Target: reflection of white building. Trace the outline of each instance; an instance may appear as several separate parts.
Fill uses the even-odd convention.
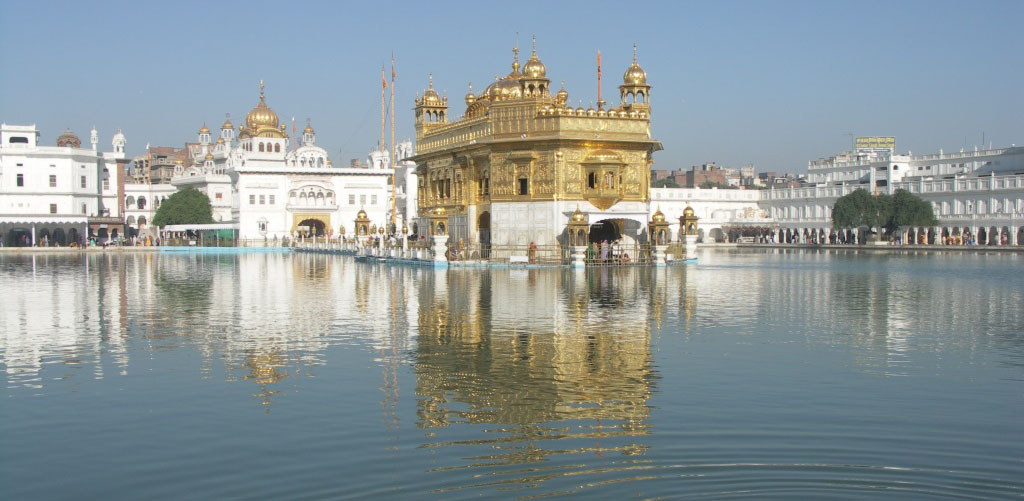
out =
[[[123,194],[125,157],[125,136],[119,130],[112,138],[112,152],[98,152],[98,132],[94,128],[90,135],[91,148],[83,148],[80,139],[69,130],[57,137],[56,146],[39,145],[39,132],[34,125],[26,126],[1,124],[0,131],[0,228],[5,246],[45,244],[67,245],[72,242],[83,242],[89,233],[101,239],[112,238],[123,234],[123,210],[119,202]]]
[[[315,130],[307,123],[297,145],[293,145],[277,115],[266,103],[261,83],[260,101],[246,116],[245,123],[240,125],[237,140],[230,120],[225,121],[216,142],[212,141],[210,130],[204,126],[199,131],[197,143],[188,145],[190,160],[176,166],[172,184],[179,188],[189,186],[205,193],[212,203],[214,221],[237,224],[240,239],[284,238],[300,232],[336,236],[343,226],[346,234],[352,234],[357,213],[363,209],[374,224],[381,225],[388,221],[391,204],[389,183],[392,172],[386,154],[380,163],[371,161],[369,168],[335,168],[325,150],[315,144]]]

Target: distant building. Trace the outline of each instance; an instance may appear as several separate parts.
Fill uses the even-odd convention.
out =
[[[124,134],[119,130],[112,137],[112,152],[98,152],[98,133],[94,128],[90,133],[90,148],[83,148],[80,138],[69,130],[60,135],[52,147],[39,144],[40,133],[34,125],[23,126],[0,124],[0,233],[4,246],[54,245],[68,245],[73,242],[83,244],[91,237],[104,241],[124,235],[123,199],[127,161],[124,151],[126,142]]]

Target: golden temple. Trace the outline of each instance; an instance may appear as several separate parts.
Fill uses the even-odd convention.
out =
[[[473,244],[555,244],[565,240],[565,228],[574,209],[581,208],[590,224],[612,220],[624,234],[640,235],[647,226],[652,153],[661,149],[661,143],[650,136],[650,88],[647,76],[634,57],[619,86],[620,105],[608,109],[599,97],[597,108],[572,107],[564,86],[553,95],[546,68],[538,56],[535,43],[527,63],[520,67],[518,48],[513,49],[512,71],[503,78],[498,78],[479,94],[469,93],[465,96],[466,112],[459,120],[449,121],[448,101],[434,90],[432,79],[426,92],[415,100],[416,157],[418,184],[418,213],[423,219],[438,209],[444,209],[452,237]]]

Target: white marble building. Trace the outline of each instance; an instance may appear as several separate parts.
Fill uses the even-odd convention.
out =
[[[24,126],[0,124],[0,232],[4,246],[49,245],[67,245],[73,242],[84,243],[90,234],[102,241],[124,235],[123,212],[124,167],[128,161],[124,152],[126,142],[124,134],[118,131],[111,138],[112,151],[98,152],[99,134],[94,128],[90,135],[90,147],[83,147],[79,138],[69,130],[57,137],[55,146],[44,146],[39,142],[40,134],[35,125]]]
[[[236,143],[233,126],[229,119],[223,124],[216,142],[211,141],[210,130],[204,126],[199,131],[197,143],[188,145],[192,165],[176,165],[172,185],[179,187],[191,186],[203,192],[210,198],[215,222],[231,223],[245,242],[289,238],[302,234],[336,236],[343,232],[352,236],[357,213],[364,209],[374,226],[390,222],[390,180],[392,175],[387,152],[371,154],[367,168],[338,168],[333,165],[325,150],[315,144],[315,131],[309,123],[304,128],[298,145],[293,145],[277,115],[266,103],[261,82],[260,102],[246,116],[245,123],[240,125]]]

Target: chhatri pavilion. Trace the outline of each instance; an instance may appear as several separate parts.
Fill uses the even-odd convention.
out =
[[[632,64],[626,69],[619,91],[619,106],[609,107],[598,95],[597,108],[572,107],[565,87],[553,92],[545,67],[537,55],[535,43],[527,63],[520,65],[517,48],[513,49],[512,71],[476,95],[471,89],[465,97],[466,109],[463,117],[450,122],[447,98],[438,95],[432,84],[415,102],[416,155],[412,159],[417,165],[419,229],[444,216],[451,241],[474,245],[568,245],[567,225],[577,209],[588,224],[590,241],[622,239],[622,244],[647,241],[650,195],[650,171],[654,152],[662,149],[661,143],[650,136],[650,89],[645,72],[637,62],[635,46]]]

